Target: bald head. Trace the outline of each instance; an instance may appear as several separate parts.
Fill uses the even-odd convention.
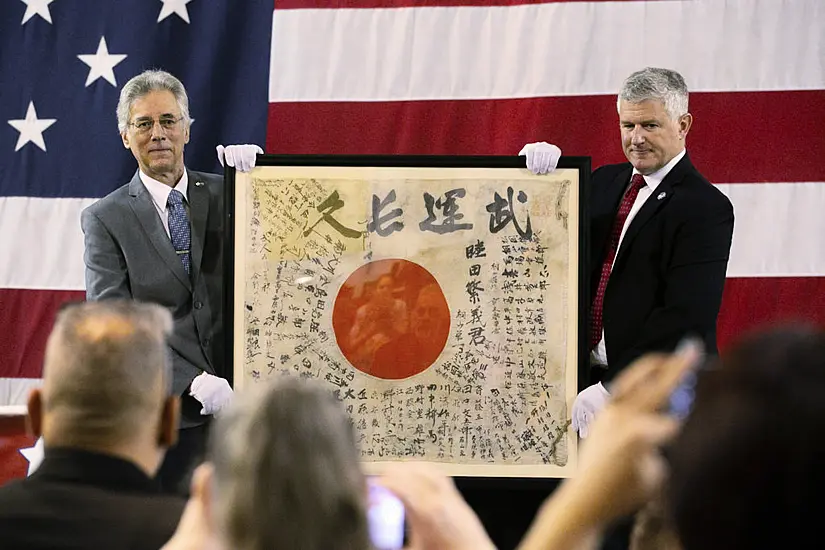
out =
[[[72,305],[61,311],[48,341],[44,363],[44,383],[42,391],[43,432],[47,445],[100,448],[124,445],[158,423],[171,384],[171,375],[167,355],[166,339],[173,327],[170,313],[160,306],[115,300]]]

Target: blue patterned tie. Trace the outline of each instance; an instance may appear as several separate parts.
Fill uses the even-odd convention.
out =
[[[167,201],[169,230],[172,243],[188,275],[190,272],[190,253],[191,235],[189,221],[183,201],[184,197],[179,191],[172,189],[169,194]]]

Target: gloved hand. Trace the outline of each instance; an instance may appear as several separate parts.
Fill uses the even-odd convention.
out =
[[[204,406],[200,412],[201,415],[209,415],[216,414],[230,402],[233,396],[233,391],[227,380],[204,372],[197,376],[190,385],[190,395],[196,398]]]
[[[537,142],[535,143],[526,144],[518,154],[526,156],[526,167],[533,173],[537,175],[551,172],[555,169],[562,154],[560,148],[555,145],[544,142]]]
[[[610,399],[610,395],[601,383],[597,383],[588,387],[578,394],[574,402],[572,409],[572,426],[574,430],[577,430],[581,438],[587,438],[589,434],[589,428],[598,413],[602,411]]]
[[[263,150],[257,145],[244,144],[240,145],[231,145],[227,146],[219,145],[216,147],[218,159],[223,167],[224,163],[231,167],[235,167],[238,171],[245,172],[251,171],[255,166],[257,154],[264,154]]]

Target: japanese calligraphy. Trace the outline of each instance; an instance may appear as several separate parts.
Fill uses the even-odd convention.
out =
[[[518,233],[525,239],[530,239],[532,236],[532,231],[531,222],[529,214],[527,215],[526,226],[523,230],[516,218],[513,207],[513,188],[508,186],[507,191],[507,200],[503,199],[496,191],[493,202],[487,205],[486,210],[490,213],[489,228],[491,233],[497,233],[512,222]],[[523,191],[519,191],[518,196],[518,202],[523,203],[527,203],[527,195]]]
[[[374,232],[382,237],[386,237],[390,235],[394,232],[402,230],[404,226],[403,222],[395,219],[400,217],[403,213],[401,208],[395,208],[388,213],[383,215],[381,213],[386,206],[396,201],[396,192],[393,188],[384,200],[379,199],[377,195],[373,195],[372,200],[372,219],[369,223],[367,229],[370,232]]]
[[[321,221],[325,222],[342,235],[348,238],[357,238],[361,236],[361,232],[345,226],[332,216],[333,213],[344,207],[344,202],[340,199],[338,191],[335,190],[322,202],[317,207],[317,211],[322,214],[312,225],[306,228],[303,233],[307,237]]]
[[[457,199],[465,196],[466,192],[465,188],[459,188],[447,191],[442,198],[435,199],[430,193],[425,192],[423,196],[427,213],[427,218],[418,224],[422,231],[431,231],[440,234],[448,233],[461,230],[469,230],[473,228],[473,223],[458,223],[458,221],[464,218],[464,214],[460,213]],[[435,209],[440,209],[444,220],[439,224],[434,223],[438,218],[435,213]]]
[[[568,405],[576,395],[576,365],[567,364],[577,320],[570,312],[578,301],[567,290],[578,281],[569,259],[575,247],[577,183],[568,173],[535,181],[521,169],[501,179],[493,169],[489,179],[458,178],[418,179],[416,169],[372,170],[361,177],[356,169],[326,170],[323,178],[305,178],[308,169],[258,166],[236,202],[246,206],[246,218],[236,220],[236,260],[245,270],[235,279],[244,306],[235,310],[236,384],[260,384],[284,375],[311,379],[326,385],[352,418],[361,459],[367,464],[414,459],[463,467],[456,475],[476,475],[474,468],[500,468],[495,475],[507,475],[510,468],[542,468],[529,475],[567,475],[575,471]]]

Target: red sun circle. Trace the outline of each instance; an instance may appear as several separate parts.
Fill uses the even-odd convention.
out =
[[[332,324],[337,343],[346,359],[358,370],[379,378],[392,380],[403,379],[421,373],[432,365],[444,349],[450,331],[450,311],[442,289],[433,275],[419,264],[403,259],[385,259],[366,263],[351,273],[339,290],[335,300],[332,316]]]

